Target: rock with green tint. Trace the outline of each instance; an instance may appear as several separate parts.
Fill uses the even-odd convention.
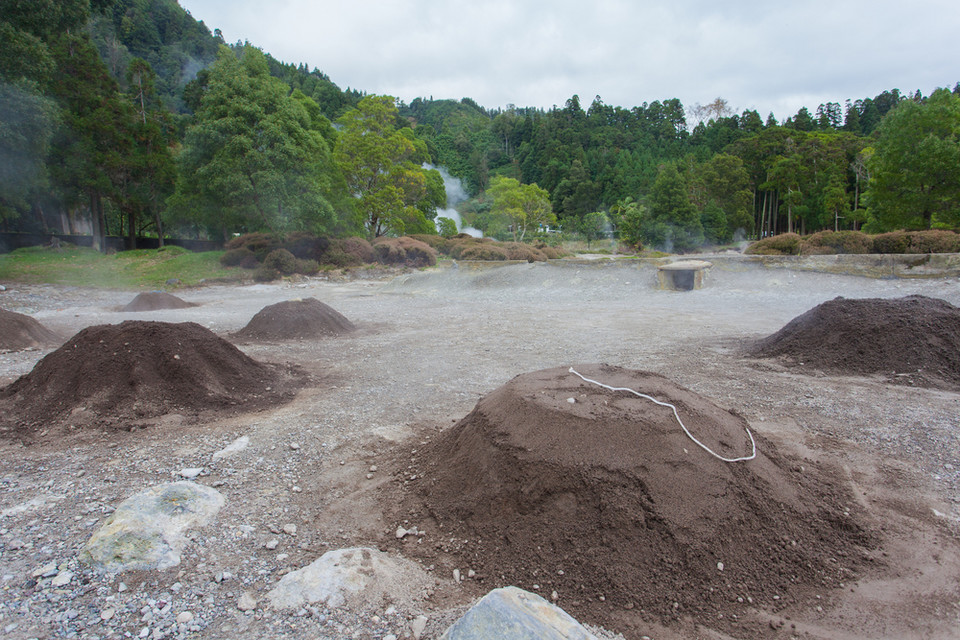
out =
[[[131,570],[165,569],[179,564],[181,552],[186,543],[185,532],[189,529],[201,527],[210,521],[224,504],[225,498],[214,489],[192,482],[182,481],[155,486],[132,496],[123,502],[86,544],[79,558],[96,569],[114,573]]]
[[[469,610],[442,635],[440,640],[490,640],[506,638],[513,640],[599,640],[568,614],[539,596],[515,587],[505,587],[491,591]]]

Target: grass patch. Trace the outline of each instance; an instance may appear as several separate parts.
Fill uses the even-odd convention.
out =
[[[0,280],[36,284],[42,283],[107,288],[133,289],[144,288],[166,288],[168,279],[179,279],[183,285],[193,285],[204,279],[239,279],[240,269],[223,267],[219,261],[223,251],[194,253],[180,247],[171,246],[155,250],[136,250],[107,255],[89,249],[70,246],[57,250],[40,247],[23,248],[0,256]]]

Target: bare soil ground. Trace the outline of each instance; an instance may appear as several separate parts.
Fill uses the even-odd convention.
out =
[[[239,345],[256,361],[298,366],[312,381],[287,404],[250,413],[204,414],[199,423],[168,415],[140,421],[135,431],[84,429],[57,439],[0,439],[0,631],[11,637],[379,638],[409,633],[413,617],[427,615],[426,638],[436,637],[474,598],[505,582],[550,596],[582,620],[630,638],[954,638],[960,625],[960,393],[891,381],[889,375],[849,376],[746,356],[747,349],[803,313],[832,298],[895,298],[918,294],[960,305],[958,279],[884,280],[760,268],[731,262],[710,272],[705,289],[688,292],[659,291],[653,266],[603,260],[472,269],[467,265],[401,274],[397,277],[178,290],[178,297],[201,306],[133,314],[116,311],[131,292],[7,284],[0,307],[29,315],[65,337],[91,325],[137,320],[197,323],[224,337],[242,328],[263,306],[312,296],[341,313],[359,328],[345,336]],[[594,362],[656,373],[746,420],[769,464],[797,483],[794,495],[836,533],[849,518],[851,544],[817,544],[815,520],[795,530],[809,546],[797,552],[796,537],[754,540],[766,530],[744,529],[729,537],[722,579],[714,557],[704,553],[698,581],[660,571],[660,589],[641,592],[632,575],[644,551],[613,555],[606,584],[573,571],[546,575],[537,555],[521,566],[515,554],[485,554],[483,528],[472,537],[404,501],[418,493],[432,462],[426,457],[479,402],[522,373]],[[178,478],[180,469],[203,467],[198,481],[219,489],[228,499],[214,526],[193,533],[180,566],[163,572],[98,576],[75,561],[79,549],[119,502],[145,487]],[[245,590],[261,599],[283,574],[306,565],[329,549],[368,544],[415,559],[434,576],[434,586],[405,605],[368,610],[238,611],[237,600]],[[29,372],[49,350],[0,353],[0,385]],[[745,466],[725,477],[730,505],[746,494],[758,501],[765,483],[751,480]],[[682,466],[693,488],[720,472],[693,457]],[[596,536],[595,551],[616,545],[617,526],[594,532],[577,525],[569,532]],[[241,436],[250,437],[249,448],[217,461],[212,455]],[[668,547],[677,566],[698,556],[679,547]],[[68,585],[51,585],[57,569],[75,573]],[[581,513],[590,513],[598,494],[585,493]],[[790,511],[784,482],[772,495]],[[789,573],[791,558],[810,563]],[[396,539],[398,525],[418,532]],[[285,524],[297,524],[296,535],[281,533]],[[811,492],[822,481],[835,492]],[[697,509],[683,515],[697,525]],[[190,622],[175,621],[188,610]]]

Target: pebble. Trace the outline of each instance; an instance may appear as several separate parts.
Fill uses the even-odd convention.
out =
[[[428,621],[427,617],[419,614],[411,623],[411,632],[415,640],[419,640],[424,632]]]
[[[285,524],[283,527],[283,532],[291,536],[295,536],[297,532],[297,526],[294,524]]]
[[[204,468],[186,468],[179,471],[178,475],[186,479],[194,479],[198,477],[202,472]]]
[[[257,605],[257,600],[249,591],[245,591],[240,597],[237,604],[237,608],[241,611],[251,611],[255,609]]]
[[[194,614],[190,611],[184,611],[179,614],[176,619],[177,623],[185,624],[190,622],[194,619]]]
[[[289,444],[289,446],[291,450],[295,450],[295,451],[300,449],[300,444],[294,442]]]
[[[109,608],[101,611],[100,616],[101,620],[107,621],[113,618],[116,612],[115,609]]]
[[[269,550],[273,550],[277,548],[279,544],[279,540],[275,539],[272,539],[265,543],[265,548]]]
[[[73,577],[73,573],[70,571],[61,571],[51,580],[51,585],[56,587],[63,586],[69,584]]]
[[[21,549],[25,547],[27,543],[21,539],[17,538],[11,540],[7,545],[7,550],[17,550]]]

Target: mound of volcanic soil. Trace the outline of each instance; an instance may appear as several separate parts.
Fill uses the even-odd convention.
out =
[[[745,630],[741,618],[747,606],[775,610],[849,580],[861,570],[877,540],[862,524],[856,502],[829,472],[780,456],[771,443],[756,435],[757,455],[750,461],[724,462],[703,449],[684,433],[671,409],[626,392],[609,390],[585,381],[564,367],[521,375],[482,399],[471,413],[431,442],[406,452],[413,463],[402,474],[403,497],[393,515],[400,521],[426,527],[425,543],[391,540],[406,554],[422,557],[425,562],[473,569],[484,590],[508,584],[537,589],[547,597],[555,590],[561,606],[582,620],[609,626],[611,616],[639,616],[668,623],[681,614],[714,626],[736,625],[740,638]],[[613,387],[628,387],[674,405],[691,434],[719,456],[732,459],[751,456],[752,444],[745,419],[656,374],[601,365],[575,366],[578,373]]]
[[[306,339],[318,337],[339,335],[354,331],[356,327],[351,321],[328,305],[312,297],[304,299],[290,300],[267,306],[258,312],[243,329],[231,335],[232,338],[250,340],[273,340]]]
[[[139,294],[129,303],[125,306],[121,308],[121,311],[128,312],[137,312],[152,311],[166,309],[180,309],[198,306],[196,303],[191,303],[183,300],[178,297],[168,293],[160,291],[153,291]]]
[[[0,391],[0,401],[15,423],[10,425],[19,435],[29,436],[32,431],[72,416],[71,412],[81,411],[93,425],[125,428],[131,422],[173,413],[191,415],[206,410],[254,410],[288,401],[299,381],[297,374],[282,367],[256,362],[228,342],[198,324],[128,321],[116,325],[97,325],[82,330],[61,347],[40,360],[32,371]]]
[[[29,316],[5,310],[0,308],[0,351],[15,351],[56,345],[63,343],[63,338],[45,327],[41,323]]]
[[[960,388],[960,309],[940,299],[914,295],[895,299],[848,299],[841,297],[823,303],[792,320],[779,331],[757,342],[749,352],[758,357],[774,357],[809,368],[850,375],[887,374],[892,381],[953,389]]]

